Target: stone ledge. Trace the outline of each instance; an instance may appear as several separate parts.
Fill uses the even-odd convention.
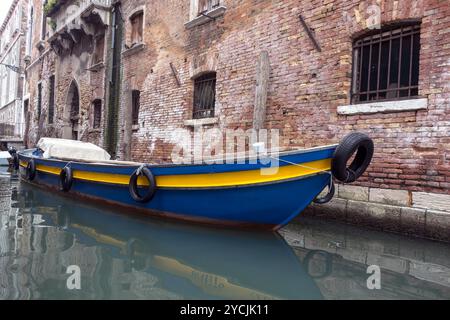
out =
[[[432,210],[445,211],[450,212],[450,195],[442,194],[436,194],[420,192],[412,192],[412,206],[416,208],[423,208]]]
[[[219,7],[212,9],[204,14],[208,16],[201,15],[186,23],[185,24],[186,29],[190,29],[208,22],[212,20],[208,17],[215,18],[222,16],[225,12],[227,8],[224,6],[219,6]]]
[[[145,49],[146,47],[147,46],[143,43],[139,43],[141,44],[137,44],[130,48],[122,52],[122,55],[125,57],[127,57]]]
[[[430,210],[398,206],[360,201],[348,200],[338,198],[325,205],[312,204],[302,216],[341,221],[348,224],[396,233],[403,234],[415,237],[450,242],[450,213],[444,211]]]
[[[204,119],[198,119],[186,120],[184,123],[185,126],[194,127],[199,126],[214,125],[219,123],[219,119],[217,118],[206,118]]]
[[[367,187],[363,187],[348,185],[338,185],[338,196],[341,198],[350,200],[365,201],[365,202],[369,201],[369,188]]]
[[[398,206],[404,206],[411,207],[409,192],[405,190],[381,189],[371,188],[369,192],[369,202],[372,202],[384,204]]]
[[[423,98],[421,99],[413,99],[392,101],[380,102],[374,102],[370,103],[360,104],[341,106],[338,107],[338,114],[343,115],[349,115],[370,114],[379,113],[402,112],[411,111],[424,110],[428,109],[428,98]]]

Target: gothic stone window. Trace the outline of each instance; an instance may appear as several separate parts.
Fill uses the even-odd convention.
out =
[[[143,41],[143,37],[144,17],[144,13],[143,11],[139,11],[131,16],[130,20],[131,28],[131,37],[130,42],[131,46],[142,43]]]
[[[420,48],[420,23],[411,23],[391,27],[387,27],[372,33],[364,35],[356,40],[353,47],[354,53],[354,62],[352,98],[352,104],[365,103],[370,101],[397,100],[419,96],[419,70]]]
[[[216,72],[212,72],[206,74],[199,77],[194,80],[194,95],[193,118],[195,119],[210,118],[214,117],[215,106],[216,88]]]

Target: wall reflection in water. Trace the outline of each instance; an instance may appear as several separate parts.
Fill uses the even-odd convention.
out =
[[[313,276],[325,299],[450,299],[450,244],[410,238],[376,231],[365,230],[350,226],[307,219],[300,219],[298,224],[292,224],[280,232],[286,240],[294,249],[300,258],[313,255],[307,267],[307,272]],[[378,265],[381,269],[381,290],[368,290],[367,285],[368,276],[367,270],[370,265]]]
[[[387,299],[450,298],[450,245],[412,239],[333,224],[301,219],[299,225],[292,225],[282,230],[281,235],[216,229],[121,215],[120,211],[88,205],[76,200],[63,198],[8,178],[0,178],[0,299],[279,299]],[[382,267],[382,291],[367,290],[367,267],[374,264]],[[82,290],[68,290],[66,284],[68,277],[65,270],[72,265],[80,266],[82,273]]]

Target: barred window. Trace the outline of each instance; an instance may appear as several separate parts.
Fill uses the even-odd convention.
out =
[[[219,7],[220,3],[220,0],[199,0],[199,4],[198,6],[199,10],[199,14],[208,12],[209,11],[218,7]]]
[[[194,90],[194,99],[193,118],[195,119],[210,118],[214,117],[215,108],[216,86],[216,73],[212,72],[199,77],[195,79]]]
[[[369,101],[396,100],[419,96],[419,71],[420,49],[420,24],[414,23],[394,27],[384,28],[377,32],[361,37],[354,42],[354,64],[352,98],[352,103],[363,103]]]
[[[96,129],[97,129],[101,127],[102,111],[102,102],[100,99],[96,99],[93,103],[93,113],[94,111],[93,128]]]
[[[133,90],[132,93],[132,123],[133,125],[137,125],[139,124],[139,120],[140,100],[140,91],[136,90]]]
[[[55,77],[56,76],[52,75],[49,80],[49,98],[48,117],[48,122],[49,124],[53,124],[54,123],[55,103]]]

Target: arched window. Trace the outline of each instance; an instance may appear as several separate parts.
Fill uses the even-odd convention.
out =
[[[194,95],[193,118],[195,119],[210,118],[214,117],[215,108],[216,88],[216,72],[210,72],[199,77],[194,80]]]
[[[93,127],[94,129],[98,129],[101,127],[102,113],[102,101],[99,99],[97,99],[93,101]]]
[[[358,38],[354,43],[353,48],[354,66],[352,92],[352,103],[362,103],[370,101],[394,100],[419,96],[419,71],[420,49],[420,23],[408,23],[408,24],[386,27]]]

